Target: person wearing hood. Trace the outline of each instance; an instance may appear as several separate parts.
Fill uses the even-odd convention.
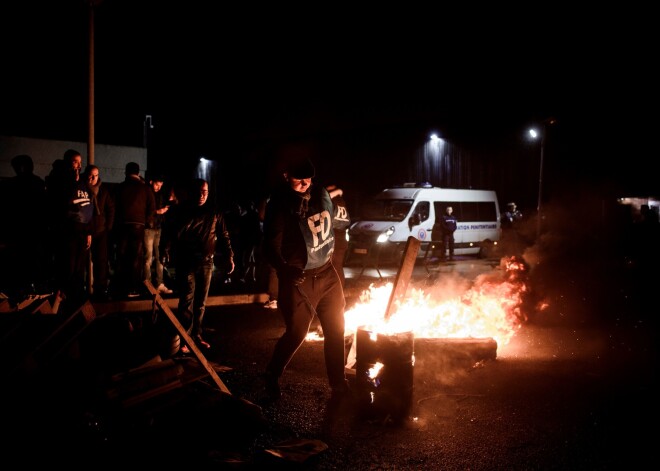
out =
[[[341,280],[332,263],[332,255],[334,250],[333,205],[328,191],[322,186],[313,184],[312,179],[315,175],[315,167],[308,156],[290,161],[282,175],[283,179],[279,187],[273,192],[265,210],[264,227],[264,255],[276,271],[278,278],[278,310],[284,319],[285,331],[277,342],[264,374],[266,393],[270,401],[281,398],[280,379],[292,358],[304,341],[313,320],[316,316],[320,322],[324,338],[324,353],[326,372],[332,392],[331,399],[349,398],[350,391],[345,374],[344,314],[345,302]]]

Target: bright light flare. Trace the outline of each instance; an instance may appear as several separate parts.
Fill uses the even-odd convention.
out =
[[[384,364],[380,362],[376,362],[372,368],[369,368],[368,373],[369,378],[373,379],[377,377],[381,369],[383,368]]]

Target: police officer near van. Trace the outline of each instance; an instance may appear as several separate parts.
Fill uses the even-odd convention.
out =
[[[452,206],[447,206],[445,215],[442,215],[440,222],[440,229],[442,241],[442,259],[443,261],[448,254],[448,260],[453,262],[454,256],[454,243],[455,245],[454,233],[457,228],[457,219],[453,214],[453,210]]]
[[[500,219],[502,231],[502,235],[500,247],[508,253],[516,255],[521,255],[526,245],[525,239],[520,231],[523,217],[515,202],[509,202],[507,205],[507,210],[503,212]]]
[[[272,194],[265,211],[264,222],[264,256],[277,272],[278,280],[278,309],[284,320],[285,331],[276,344],[264,375],[267,396],[272,400],[277,400],[281,395],[279,381],[291,359],[304,341],[314,317],[318,317],[324,335],[324,351],[326,372],[332,392],[332,398],[348,397],[350,393],[345,375],[344,320],[345,299],[340,278],[332,263],[335,240],[333,228],[333,204],[327,189],[311,183],[316,171],[303,148],[295,147],[284,153],[284,157],[304,155],[303,160],[297,159],[286,166],[281,186]]]

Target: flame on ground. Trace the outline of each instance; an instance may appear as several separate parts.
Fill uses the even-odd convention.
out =
[[[386,334],[412,331],[416,338],[493,338],[500,347],[508,344],[515,333],[527,319],[522,309],[523,298],[528,289],[525,280],[526,266],[514,257],[501,259],[500,269],[491,274],[483,275],[475,280],[473,286],[454,299],[440,300],[420,289],[411,288],[405,300],[395,300],[394,313],[386,320],[384,316],[393,286],[392,282],[378,287],[372,285],[360,295],[360,301],[352,308],[345,312],[346,335],[352,335],[360,328]],[[434,287],[430,287],[429,291],[434,291]]]

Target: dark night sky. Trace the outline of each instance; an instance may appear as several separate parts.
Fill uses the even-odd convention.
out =
[[[535,182],[534,165],[515,161],[532,153],[521,138],[525,128],[552,115],[559,122],[547,141],[548,189],[558,191],[565,180],[614,183],[632,191],[660,193],[657,183],[658,75],[655,64],[658,28],[648,26],[649,12],[555,10],[534,12],[497,9],[462,13],[438,10],[382,9],[368,12],[336,5],[319,5],[307,11],[267,10],[252,4],[239,11],[211,1],[104,0],[96,10],[95,75],[96,143],[142,146],[144,115],[152,115],[155,128],[150,132],[149,163],[171,173],[202,155],[218,160],[233,185],[263,184],[253,173],[270,165],[273,146],[299,136],[314,137],[334,156],[318,164],[328,179],[345,180],[346,187],[376,189],[394,182],[433,130],[485,160],[495,159],[512,168],[496,175],[492,186],[504,188],[507,197],[533,200],[534,183],[519,197],[510,189],[520,179]],[[3,68],[0,134],[87,141],[87,11],[82,0],[16,2],[9,0],[1,6]]]

